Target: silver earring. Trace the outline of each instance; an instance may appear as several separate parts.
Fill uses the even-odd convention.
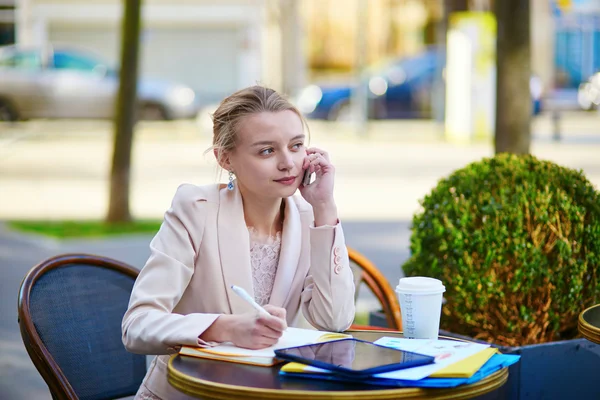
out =
[[[233,171],[229,171],[229,182],[227,186],[227,189],[230,191],[234,189],[234,185],[233,182],[234,178],[234,174]]]

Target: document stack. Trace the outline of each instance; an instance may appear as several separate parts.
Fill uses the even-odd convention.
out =
[[[396,387],[443,388],[449,388],[477,382],[499,370],[516,363],[521,356],[500,354],[497,350],[489,345],[471,342],[447,340],[413,339],[383,337],[373,343],[383,346],[434,357],[435,361],[430,364],[375,374],[361,379],[360,383]],[[300,378],[321,379],[337,381],[357,381],[334,371],[296,362],[291,362],[281,367],[280,376],[288,378]]]

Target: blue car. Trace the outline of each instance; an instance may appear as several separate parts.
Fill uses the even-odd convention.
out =
[[[444,59],[443,54],[435,50],[429,50],[413,57],[396,60],[382,66],[371,68],[362,82],[367,87],[368,97],[368,116],[372,119],[432,118],[432,99],[436,78],[441,72]],[[303,90],[296,100],[299,109],[309,118],[339,121],[351,119],[351,98],[353,84],[326,85],[310,85]],[[541,80],[534,75],[530,82],[534,115],[541,111],[541,101],[542,89]]]

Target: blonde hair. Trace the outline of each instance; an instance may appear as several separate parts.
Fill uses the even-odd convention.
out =
[[[305,119],[297,108],[275,90],[265,87],[259,85],[255,85],[238,91],[223,99],[212,116],[213,122],[213,144],[212,149],[216,151],[214,152],[219,162],[225,152],[229,152],[234,150],[236,146],[239,125],[245,117],[255,114],[265,112],[271,112],[292,111],[301,119],[303,127],[308,130],[308,126]]]

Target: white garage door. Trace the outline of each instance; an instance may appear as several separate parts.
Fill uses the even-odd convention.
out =
[[[119,54],[118,31],[117,27],[105,27],[91,26],[87,27],[75,26],[51,26],[49,32],[49,41],[54,44],[59,45],[69,45],[83,48],[99,55],[111,65],[116,65],[119,59]]]
[[[203,102],[215,102],[238,88],[239,73],[238,50],[241,39],[238,28],[230,28],[158,27],[145,29],[141,36],[142,43],[140,72],[142,76],[162,79],[186,84],[197,90]],[[49,28],[49,40],[54,43],[59,43],[86,48],[99,55],[111,65],[118,65],[120,44],[118,27],[101,26],[57,25]]]

